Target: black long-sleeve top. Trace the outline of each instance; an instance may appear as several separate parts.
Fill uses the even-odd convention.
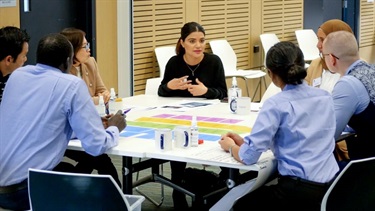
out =
[[[197,67],[197,68],[194,72],[194,76],[185,62],[182,55],[178,55],[171,57],[166,66],[165,70],[164,77],[158,90],[158,96],[170,97],[174,96],[183,97],[194,97],[188,90],[172,90],[167,87],[167,83],[171,80],[175,78],[179,78],[188,75],[188,80],[192,80],[192,84],[197,84],[195,80],[197,77],[208,89],[207,93],[201,96],[195,96],[198,97],[203,97],[209,99],[222,99],[227,97],[227,89],[223,65],[219,57],[213,54],[204,53],[204,57],[198,66],[191,66],[192,71]]]

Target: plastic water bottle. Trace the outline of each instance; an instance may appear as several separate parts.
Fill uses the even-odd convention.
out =
[[[117,112],[116,109],[115,102],[116,98],[116,94],[114,88],[111,88],[110,91],[109,109],[109,113],[111,114],[115,114]]]
[[[191,146],[193,147],[197,147],[198,145],[198,139],[199,133],[197,124],[197,120],[196,116],[193,116],[192,118],[190,130],[190,136]]]
[[[99,96],[99,102],[97,106],[96,104],[96,108],[100,116],[106,116],[106,107],[105,105],[103,96]]]
[[[237,107],[237,98],[242,97],[242,90],[238,87],[236,77],[233,77],[232,80],[232,85],[228,92],[228,97],[229,105],[231,112],[236,113]]]
[[[237,91],[234,89],[230,90],[232,91],[231,97],[229,102],[229,106],[232,113],[236,113],[237,111],[237,98],[238,100]]]

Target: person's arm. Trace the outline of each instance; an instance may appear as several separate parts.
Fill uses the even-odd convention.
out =
[[[191,81],[187,79],[187,75],[184,75],[184,72],[176,73],[176,71],[181,71],[180,62],[182,61],[177,57],[179,56],[173,56],[168,62],[166,65],[165,70],[164,77],[158,89],[158,95],[161,96],[166,97],[183,96],[187,96],[188,93],[187,88]]]
[[[103,81],[100,75],[99,69],[98,65],[96,61],[92,56],[90,59],[89,57],[89,63],[87,67],[90,68],[92,68],[91,72],[95,75],[94,76],[93,80],[95,80],[96,87],[95,88],[95,96],[100,96],[102,95],[104,99],[105,104],[106,103],[108,102],[110,98],[110,94]]]
[[[214,63],[214,67],[213,74],[206,77],[210,77],[214,79],[214,86],[208,86],[206,85],[208,89],[204,97],[208,99],[223,99],[228,96],[227,95],[227,88],[225,76],[224,68],[222,63],[219,57],[215,55],[213,55]]]
[[[345,76],[345,78],[343,77],[337,82],[333,90],[332,95],[334,105],[336,120],[336,125],[335,140],[339,137],[344,130],[350,119],[353,115],[362,111],[367,107],[369,100],[364,99],[368,95],[366,90],[361,82],[357,79],[351,76]]]
[[[256,163],[263,152],[269,150],[274,139],[274,137],[279,127],[281,119],[278,111],[278,107],[277,102],[275,102],[270,98],[263,106],[255,122],[250,135],[244,137],[244,143],[239,147],[238,152],[238,157],[244,164],[249,165]],[[237,149],[234,150],[237,151]]]
[[[99,115],[95,108],[95,107],[89,94],[85,83],[80,80],[71,88],[73,89],[72,94],[70,98],[70,104],[65,105],[68,112],[68,120],[70,125],[77,137],[81,141],[83,149],[89,154],[95,156],[99,155],[103,153],[112,147],[116,146],[118,142],[119,136],[119,131],[123,130],[125,126],[125,120],[120,120],[117,116],[115,124],[111,124],[107,129],[104,129],[103,124]]]
[[[221,139],[218,143],[222,146],[220,147],[227,152],[231,153],[231,157],[232,155],[237,161],[242,162],[240,159],[239,154],[238,154],[240,146],[244,143],[244,141],[242,137],[235,133],[229,132],[221,137]]]

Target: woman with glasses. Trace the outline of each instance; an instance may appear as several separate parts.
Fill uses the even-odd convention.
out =
[[[70,71],[70,73],[84,79],[95,105],[97,105],[99,100],[99,96],[103,96],[105,103],[109,102],[110,94],[104,84],[99,73],[98,66],[94,58],[90,56],[90,45],[85,36],[86,34],[82,30],[73,28],[67,28],[59,32],[63,35],[66,36],[73,46],[74,52],[73,65]],[[92,156],[82,151],[66,150],[65,156],[76,161],[75,171],[78,173],[91,173],[95,168],[99,174],[104,174],[111,175],[121,188],[121,183],[118,176],[117,171],[110,158],[106,153],[99,156]],[[105,117],[103,117],[103,125],[105,125]]]
[[[327,66],[324,57],[327,56],[322,54],[322,45],[324,40],[330,33],[338,31],[346,31],[352,33],[353,32],[349,25],[341,20],[337,19],[333,19],[325,22],[319,27],[317,32],[318,40],[317,47],[320,53],[320,57],[312,61],[307,71],[307,75],[305,79],[310,86],[318,87],[332,93],[333,88],[341,76],[337,73],[332,73]],[[345,165],[345,161],[349,159],[346,142],[345,140],[336,143],[335,154],[340,164]]]
[[[90,57],[90,43],[86,40],[85,36],[85,32],[79,29],[73,28],[66,28],[60,33],[66,36],[73,46],[74,52],[74,61],[72,69],[71,68],[70,73],[79,77],[83,79],[87,86],[95,104],[97,105],[99,100],[99,96],[103,96],[105,104],[110,100],[110,94],[108,90],[105,86],[99,73],[98,66],[94,57]]]
[[[234,205],[233,210],[320,210],[320,202],[339,169],[333,154],[334,146],[335,121],[333,100],[329,93],[321,89],[311,87],[303,82],[306,74],[303,52],[291,42],[279,42],[269,49],[266,58],[266,64],[272,82],[283,91],[266,100],[261,109],[250,134],[243,138],[237,134],[231,132],[223,135],[219,143],[222,149],[230,153],[237,160],[247,165],[255,164],[259,159],[262,153],[270,149],[273,153],[277,162],[278,181],[276,185],[265,186],[261,187],[239,199]]]

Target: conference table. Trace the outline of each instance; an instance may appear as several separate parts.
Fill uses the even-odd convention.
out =
[[[258,175],[255,187],[262,185],[275,170],[276,162],[271,151],[264,152],[257,163],[253,165],[245,165],[235,160],[229,153],[222,150],[218,142],[220,135],[230,131],[238,133],[242,136],[249,134],[257,116],[259,109],[259,104],[252,103],[252,109],[246,114],[237,114],[231,113],[228,103],[224,103],[217,100],[210,100],[198,98],[161,97],[154,95],[137,95],[135,96],[123,98],[122,101],[117,103],[116,108],[125,110],[132,109],[126,114],[127,126],[120,134],[119,144],[106,152],[108,154],[122,156],[123,166],[122,170],[123,176],[123,192],[126,194],[132,194],[132,190],[134,186],[132,174],[146,168],[153,168],[154,180],[180,190],[186,193],[194,196],[195,195],[178,186],[174,185],[171,181],[160,175],[155,165],[159,165],[165,162],[172,161],[177,161],[214,166],[225,167],[247,171],[257,171]],[[156,128],[168,128],[172,129],[178,125],[190,126],[192,116],[196,116],[199,129],[199,138],[204,142],[196,147],[182,148],[175,148],[166,151],[158,149],[155,145],[154,136],[154,132]],[[75,150],[83,150],[79,141],[73,139],[69,144],[68,149]],[[144,165],[139,165],[142,163],[133,163],[133,158],[142,158],[146,162],[154,159],[160,162],[150,162]],[[237,184],[228,184],[230,189]],[[142,167],[135,168],[137,165]]]

